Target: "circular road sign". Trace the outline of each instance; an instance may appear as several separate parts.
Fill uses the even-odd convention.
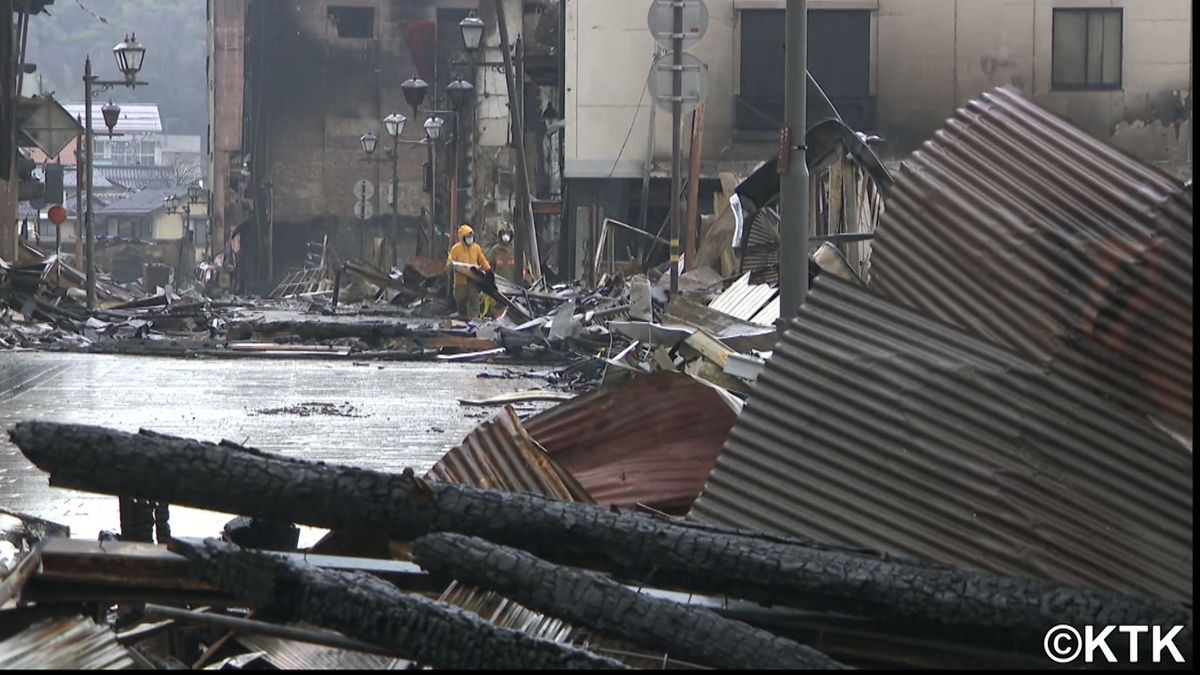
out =
[[[62,205],[55,205],[49,209],[47,216],[51,223],[57,226],[62,224],[68,216],[67,210]]]
[[[709,85],[707,67],[700,59],[690,54],[683,54],[683,68],[681,80],[681,96],[682,112],[685,114],[695,110],[706,97]],[[672,105],[673,83],[673,53],[667,53],[655,61],[650,78],[650,89],[658,104],[670,110]]]
[[[697,44],[706,34],[709,24],[709,13],[703,0],[681,0],[684,4],[683,11],[683,49],[689,49]],[[674,50],[673,33],[673,0],[654,0],[649,10],[648,19],[649,28],[656,41],[667,50]]]
[[[375,215],[374,207],[372,203],[368,201],[358,201],[354,207],[354,213],[355,217],[361,220],[367,220],[371,218]]]
[[[354,196],[359,199],[369,199],[374,196],[375,191],[375,187],[373,183],[366,179],[361,179],[355,183],[353,190]]]

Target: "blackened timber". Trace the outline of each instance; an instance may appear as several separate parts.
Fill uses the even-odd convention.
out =
[[[827,669],[844,667],[816,650],[732,619],[727,619],[706,608],[690,606],[636,592],[599,573],[556,565],[524,552],[463,535],[445,533],[424,536],[415,542],[414,561],[432,573],[448,576],[466,584],[502,594],[525,607],[657,651],[679,655],[701,665],[728,669]]]
[[[367,574],[327,571],[277,555],[243,550],[235,546],[210,539],[199,544],[177,541],[172,547],[192,562],[194,572],[201,578],[256,607],[259,618],[280,622],[307,622],[380,647],[393,654],[434,668],[461,669],[501,668],[524,669],[623,669],[622,663],[567,645],[532,637],[518,631],[497,627],[476,615],[452,605],[404,593],[392,585]]]
[[[11,428],[9,437],[36,466],[49,473],[51,485],[246,515],[275,518],[330,529],[374,530],[402,542],[435,532],[456,532],[519,548],[556,562],[596,567],[622,578],[669,588],[748,599],[773,605],[832,610],[931,626],[937,630],[961,632],[980,641],[1026,646],[1039,642],[1052,625],[1155,625],[1167,627],[1189,623],[1190,609],[1176,603],[1069,587],[1050,581],[1009,578],[858,551],[840,550],[803,541],[613,511],[598,506],[560,502],[532,495],[421,481],[410,472],[391,474],[287,458],[232,444],[217,445],[147,432],[132,434],[99,427],[27,421]]]

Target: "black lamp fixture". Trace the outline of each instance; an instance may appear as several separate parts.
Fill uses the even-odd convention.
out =
[[[418,109],[424,100],[429,88],[429,84],[424,80],[419,78],[414,75],[400,85],[403,94],[405,99],[414,110]]]
[[[204,187],[202,182],[198,182],[188,186],[188,197],[192,204],[198,204],[204,199],[205,195]]]
[[[119,70],[130,84],[135,83],[138,74],[142,68],[146,50],[136,39],[136,34],[126,36],[125,40],[120,43],[113,48],[114,55],[117,61]]]
[[[394,139],[398,139],[402,135],[407,119],[404,115],[397,113],[392,113],[383,120],[385,129],[389,136]]]
[[[102,116],[111,136],[114,130],[118,122],[122,108],[111,100],[101,108]]]
[[[469,82],[459,77],[447,85],[446,92],[448,98],[452,106],[457,110],[463,107],[473,91],[475,87]]]
[[[360,143],[365,153],[370,157],[375,152],[378,144],[378,136],[373,132],[369,131],[360,137]]]
[[[484,21],[480,20],[473,9],[459,24],[462,37],[465,49],[471,52],[478,50],[482,42],[485,29]]]

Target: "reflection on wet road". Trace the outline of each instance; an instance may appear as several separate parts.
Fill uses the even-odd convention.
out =
[[[73,537],[92,538],[102,529],[118,531],[117,499],[48,487],[47,476],[30,464],[8,440],[7,430],[15,421],[38,420],[102,425],[133,432],[141,428],[214,442],[226,439],[290,456],[397,473],[410,465],[420,475],[448,449],[459,443],[482,419],[494,413],[459,406],[458,397],[485,397],[542,386],[541,380],[480,379],[478,375],[495,367],[433,363],[377,363],[354,365],[348,362],[297,360],[194,360],[96,355],[0,352],[0,454],[0,506],[70,525]],[[172,531],[183,536],[216,535],[229,516],[172,507]],[[300,544],[312,544],[318,533],[306,529]]]

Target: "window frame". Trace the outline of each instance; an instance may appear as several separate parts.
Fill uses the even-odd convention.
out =
[[[1124,61],[1124,7],[1054,7],[1052,13],[1051,38],[1051,91],[1123,91]],[[1084,79],[1087,79],[1087,66],[1089,59],[1091,42],[1089,38],[1087,27],[1092,13],[1103,14],[1115,14],[1118,18],[1118,75],[1115,83],[1088,83],[1063,83],[1057,80],[1055,64],[1057,58],[1056,49],[1057,24],[1060,16],[1068,14],[1081,14],[1085,16],[1083,42]]]

